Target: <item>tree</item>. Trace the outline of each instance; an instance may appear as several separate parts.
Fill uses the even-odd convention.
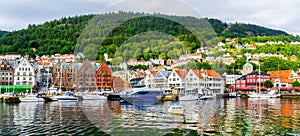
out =
[[[300,87],[300,82],[296,80],[296,82],[295,80],[292,84],[293,87]]]
[[[272,82],[269,80],[268,80],[264,82],[264,86],[268,88],[272,88],[274,86]]]

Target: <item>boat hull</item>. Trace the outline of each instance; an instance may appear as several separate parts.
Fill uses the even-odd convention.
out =
[[[83,100],[105,100],[108,98],[106,96],[94,95],[84,95],[86,96],[82,96]]]
[[[18,99],[22,102],[44,102],[46,101],[42,98],[28,98],[24,97],[26,98],[20,98]]]
[[[78,101],[78,98],[77,97],[69,96],[57,96],[53,98],[54,100],[61,101]]]

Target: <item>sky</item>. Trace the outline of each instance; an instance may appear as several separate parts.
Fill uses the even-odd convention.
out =
[[[5,30],[9,31],[18,30],[25,28],[30,24],[41,24],[48,21],[65,17],[79,15],[102,13],[110,9],[127,8],[128,10],[132,9],[139,10],[147,10],[150,6],[152,11],[155,10],[165,12],[176,12],[180,13],[193,14],[191,11],[195,12],[203,17],[216,18],[228,23],[233,23],[237,22],[254,24],[270,28],[282,30],[295,35],[300,35],[300,17],[297,16],[300,15],[299,0],[230,0],[120,0],[44,0],[0,0],[0,30]],[[184,5],[184,11],[181,5]]]

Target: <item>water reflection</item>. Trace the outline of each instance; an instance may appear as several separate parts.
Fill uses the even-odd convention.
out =
[[[175,115],[168,113],[168,108],[170,103],[166,102],[153,105],[139,105],[125,103],[121,103],[117,101],[108,101],[104,100],[94,101],[70,102],[31,103],[10,104],[0,103],[0,135],[78,135],[108,134],[116,136],[121,135],[141,135],[146,136],[163,135],[170,132],[175,128],[196,130],[201,134],[224,135],[277,135],[300,134],[300,100],[294,99],[238,99],[219,99],[204,101],[194,101],[180,102],[186,109],[185,115]]]

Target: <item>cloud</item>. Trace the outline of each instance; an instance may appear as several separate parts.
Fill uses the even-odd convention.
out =
[[[0,6],[0,18],[1,20],[0,25],[0,29],[13,30],[25,28],[29,24],[39,24],[49,20],[58,19],[62,17],[69,16],[82,15],[87,14],[98,13],[105,7],[109,4],[108,0],[50,0],[52,1],[44,0],[12,0],[8,1],[0,0],[1,5]]]
[[[300,17],[296,17],[300,14],[300,10],[297,5],[300,5],[300,1],[296,0],[275,1],[273,0],[231,0],[222,0],[206,1],[184,0],[189,4],[197,8],[199,12],[206,16],[220,19],[224,21],[231,22],[236,22],[251,23],[271,28],[278,29],[286,31],[290,33],[300,33],[300,26],[295,23],[300,21]]]
[[[107,7],[115,7],[120,6],[120,8],[127,9],[133,8],[137,10],[151,10],[173,13],[177,12],[182,14],[182,7],[193,8],[185,14],[199,14],[191,12],[197,11],[204,16],[212,18],[217,18],[227,22],[236,22],[251,23],[267,27],[283,30],[292,33],[300,33],[300,25],[297,24],[300,22],[300,9],[297,7],[300,5],[300,1],[296,0],[276,1],[272,0],[212,0],[208,1],[204,0],[181,0],[181,2],[188,4],[186,5],[179,6],[177,0],[152,0],[148,6],[149,0],[124,0],[122,1],[116,0],[41,0],[0,0],[0,29],[15,30],[24,28],[30,24],[42,23],[49,20],[56,19],[66,16],[71,16],[95,13],[98,13]],[[171,8],[166,9],[164,5]]]

